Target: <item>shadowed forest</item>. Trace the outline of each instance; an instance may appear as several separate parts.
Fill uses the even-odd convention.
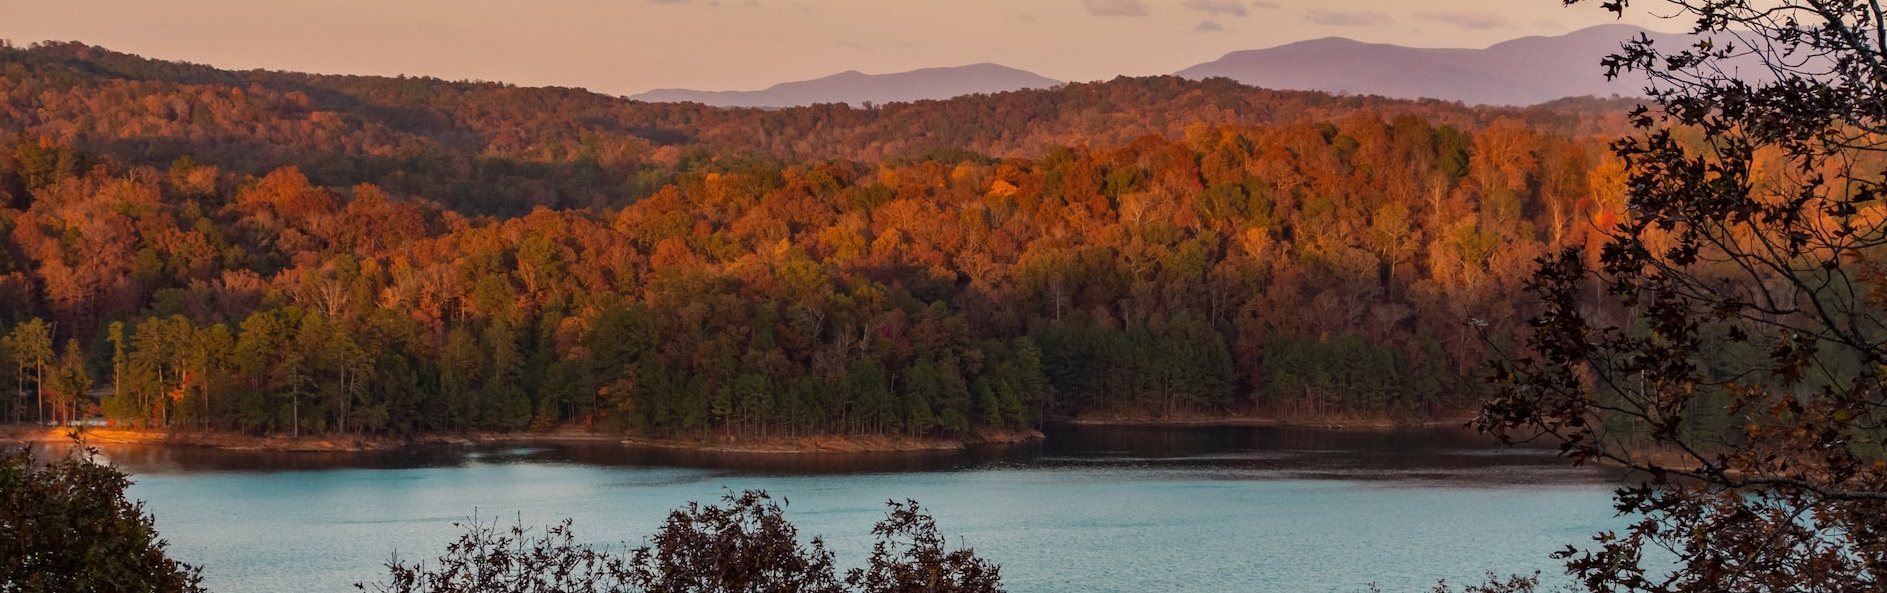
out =
[[[0,347],[0,410],[8,419],[70,418],[96,411],[120,423],[262,433],[391,435],[592,425],[652,436],[874,434],[959,437],[1084,414],[1438,417],[1479,405],[1484,362],[1530,314],[1523,288],[1539,255],[1592,239],[1623,216],[1625,172],[1606,144],[1628,128],[1626,102],[1578,98],[1522,109],[1253,89],[1222,79],[1135,78],[911,104],[749,110],[635,102],[577,90],[435,80],[224,71],[67,43],[0,50]]]

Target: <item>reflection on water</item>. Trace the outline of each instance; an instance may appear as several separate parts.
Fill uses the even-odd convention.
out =
[[[425,445],[390,451],[326,452],[294,452],[214,449],[205,447],[102,444],[99,448],[113,461],[135,473],[258,472],[285,472],[342,469],[408,469],[450,467],[481,463],[567,463],[607,467],[669,467],[702,468],[785,475],[929,471],[950,470],[986,462],[998,463],[1030,454],[1031,448],[982,448],[972,451],[929,451],[877,453],[827,453],[813,454],[720,452],[629,445],[613,441],[549,440],[527,446],[508,444]]]
[[[217,472],[287,472],[344,469],[405,469],[455,467],[478,463],[566,463],[603,467],[665,467],[711,469],[761,475],[806,475],[948,471],[1015,467],[1097,467],[1163,469],[1247,470],[1285,477],[1304,475],[1370,480],[1441,476],[1499,484],[1512,477],[1532,484],[1541,480],[1591,482],[1605,476],[1556,461],[1548,449],[1501,448],[1479,434],[1451,428],[1350,431],[1292,427],[1199,426],[1195,427],[1049,425],[1044,441],[1013,445],[982,446],[959,451],[800,454],[705,451],[629,445],[605,440],[546,441],[523,446],[512,444],[429,445],[389,451],[333,452],[290,452],[220,449],[184,446],[104,445],[101,450],[114,462],[137,474]]]
[[[293,590],[346,592],[354,582],[379,578],[389,553],[412,559],[436,553],[457,533],[451,523],[475,516],[544,524],[573,517],[579,535],[596,543],[639,543],[674,508],[733,490],[762,488],[790,501],[788,515],[804,536],[823,535],[843,565],[857,565],[870,552],[870,525],[882,517],[884,500],[916,498],[931,510],[948,536],[1000,564],[1011,591],[1360,591],[1377,582],[1386,590],[1428,590],[1437,579],[1470,580],[1486,572],[1529,572],[1553,566],[1546,554],[1620,523],[1611,515],[1607,476],[1555,463],[1546,451],[1498,449],[1470,433],[1454,430],[1360,432],[1244,427],[1181,428],[1056,426],[1043,443],[965,451],[834,455],[733,454],[627,447],[609,441],[429,447],[395,452],[281,453],[156,446],[106,446],[103,454],[134,474],[133,496],[143,499],[178,557],[204,566],[212,590],[234,593]]]
[[[1285,427],[1126,427],[1056,426],[1045,432],[1050,436],[1029,461],[1038,466],[1092,466],[1176,471],[1199,470],[1234,479],[1335,479],[1373,481],[1442,480],[1466,486],[1559,483],[1591,484],[1609,478],[1588,468],[1574,468],[1556,460],[1550,450],[1534,448],[1502,448],[1480,435],[1460,429],[1437,428],[1384,431],[1348,431]]]

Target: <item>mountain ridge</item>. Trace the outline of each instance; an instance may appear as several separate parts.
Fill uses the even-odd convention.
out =
[[[1610,24],[1585,28],[1558,36],[1526,36],[1500,42],[1481,49],[1457,48],[1420,48],[1331,37],[1296,42],[1268,48],[1230,52],[1218,59],[1182,69],[1175,75],[1190,79],[1222,77],[1258,87],[1404,98],[1431,98],[1472,104],[1526,106],[1574,96],[1642,96],[1642,83],[1625,77],[1607,81],[1602,75],[1600,59],[1616,51],[1624,40],[1647,34],[1656,40],[1683,43],[1687,36],[1661,33],[1630,25]],[[1577,75],[1581,69],[1590,69],[1590,76]]]
[[[1479,49],[1413,47],[1333,36],[1291,42],[1271,47],[1228,52],[1217,59],[1178,70],[1174,76],[1195,80],[1222,76],[1255,87],[1409,99],[1434,99],[1492,106],[1529,106],[1569,97],[1643,96],[1642,83],[1629,77],[1607,81],[1599,62],[1628,39],[1647,34],[1660,42],[1685,43],[1688,36],[1662,33],[1627,24],[1606,24],[1554,36],[1536,35],[1508,39]],[[1001,64],[984,62],[959,66],[926,68],[883,74],[867,74],[854,69],[814,79],[779,83],[760,90],[705,91],[679,88],[658,88],[626,97],[645,102],[694,103],[717,107],[776,108],[845,103],[854,106],[945,99],[966,95],[1053,88],[1065,82]]]
[[[1000,64],[984,62],[959,66],[923,68],[896,73],[870,74],[850,70],[815,79],[780,83],[762,90],[742,91],[703,91],[674,88],[656,89],[629,96],[628,99],[652,102],[690,102],[719,107],[778,108],[826,103],[860,105],[868,102],[877,104],[946,99],[964,95],[993,93],[1060,86],[1064,82]]]

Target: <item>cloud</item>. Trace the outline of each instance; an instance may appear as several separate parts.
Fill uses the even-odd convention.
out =
[[[647,0],[648,3],[655,4],[685,4],[690,2],[690,0]]]
[[[1416,13],[1417,18],[1443,23],[1464,29],[1479,30],[1498,28],[1510,26],[1511,22],[1506,18],[1496,14],[1475,11],[1455,10]]]
[[[1365,26],[1383,24],[1389,22],[1390,18],[1382,13],[1371,11],[1337,11],[1317,9],[1305,10],[1304,17],[1312,23],[1323,25],[1342,27]]]
[[[1114,16],[1137,17],[1146,16],[1150,13],[1145,3],[1141,0],[1084,0],[1084,4],[1089,14],[1097,16]]]
[[[1264,0],[1252,0],[1249,4],[1254,8],[1268,10],[1274,10],[1280,8],[1280,5],[1276,2]]]
[[[1248,15],[1245,5],[1236,0],[1187,0],[1184,4],[1186,8],[1207,13],[1211,15],[1227,15],[1244,17]]]
[[[1203,33],[1207,33],[1223,31],[1223,27],[1214,20],[1208,19],[1201,22],[1195,27],[1195,31]]]

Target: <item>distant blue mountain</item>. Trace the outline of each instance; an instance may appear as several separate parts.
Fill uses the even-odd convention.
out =
[[[996,64],[983,63],[956,67],[928,68],[899,73],[874,75],[851,71],[813,80],[783,83],[759,91],[701,91],[682,89],[658,89],[631,96],[630,99],[652,102],[692,102],[725,107],[782,107],[829,103],[846,103],[856,106],[868,101],[877,104],[948,98],[969,94],[990,93],[1059,86],[1062,82],[1025,71]]]
[[[1429,98],[1489,105],[1531,105],[1572,96],[1642,96],[1644,80],[1622,76],[1617,81],[1606,81],[1600,59],[1618,51],[1622,42],[1646,33],[1661,47],[1675,49],[1688,42],[1687,36],[1657,33],[1629,25],[1601,25],[1554,37],[1536,36],[1514,39],[1482,49],[1437,49],[1366,43],[1335,37],[1300,42],[1267,49],[1232,52],[1218,60],[1181,70],[1176,75],[1192,79],[1224,77],[1258,87],[1406,98]]]

